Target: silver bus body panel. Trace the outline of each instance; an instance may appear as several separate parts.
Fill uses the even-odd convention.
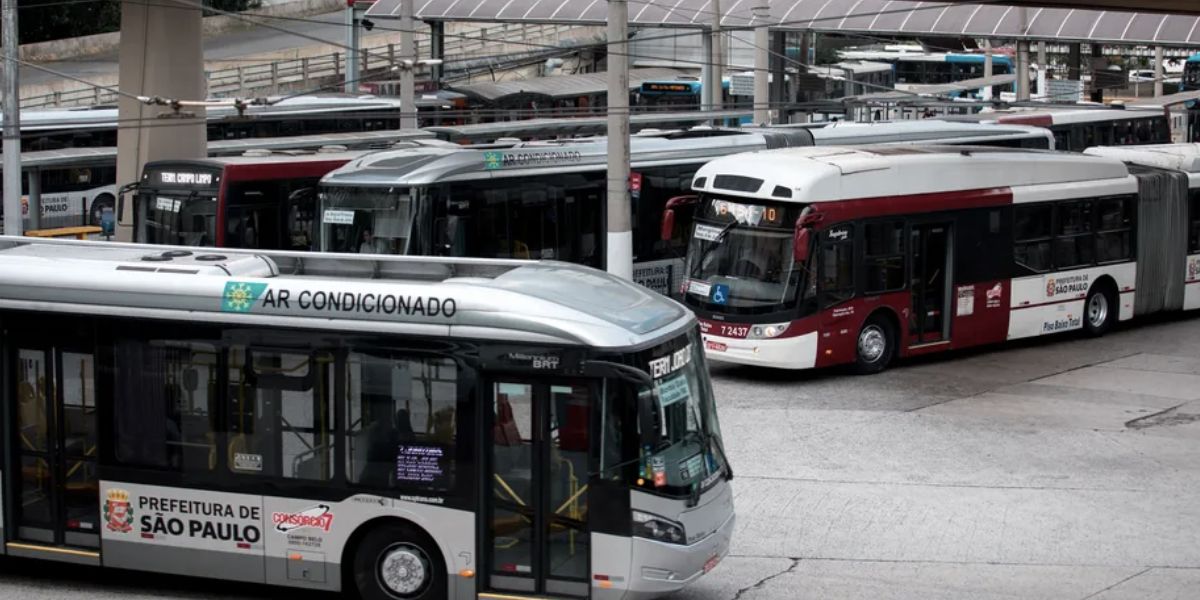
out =
[[[683,499],[667,498],[635,490],[631,490],[631,509],[661,516],[683,525],[687,539],[687,545],[672,544],[636,537],[631,539],[632,565],[641,565],[639,572],[630,573],[627,598],[648,598],[676,591],[693,582],[705,574],[710,560],[721,561],[728,554],[734,525],[733,492],[728,480],[721,478],[702,495],[697,506],[688,508]]]
[[[351,536],[380,519],[403,519],[423,528],[436,541],[444,558],[449,578],[448,597],[467,598],[474,594],[474,580],[459,583],[458,572],[475,568],[475,513],[437,506],[438,498],[418,498],[408,501],[361,493],[336,502],[221,492],[107,481],[101,481],[101,514],[128,514],[125,520],[107,520],[102,531],[102,554],[104,566],[340,592],[343,556]],[[115,503],[125,503],[126,513],[109,512]]]
[[[280,275],[265,277],[201,276],[186,264],[164,271],[165,262],[134,262],[151,270],[129,270],[130,260],[115,250],[90,259],[92,250],[108,250],[102,242],[85,248],[46,247],[46,256],[37,255],[42,243],[27,243],[0,250],[0,306],[92,314],[104,313],[140,317],[145,316],[296,327],[458,337],[493,330],[491,338],[540,340],[605,348],[636,347],[660,336],[654,332],[688,323],[693,316],[680,305],[640,287],[593,269],[564,263],[502,262],[508,269],[491,279],[443,280],[340,280],[300,275]],[[248,254],[229,262],[235,265],[256,264],[261,274],[275,267],[271,259]],[[372,263],[376,256],[334,258],[349,265]],[[142,255],[158,253],[150,247],[141,247]]]

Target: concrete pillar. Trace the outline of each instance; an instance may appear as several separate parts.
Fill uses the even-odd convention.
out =
[[[791,103],[793,96],[790,91],[790,87],[786,75],[786,52],[788,31],[775,31],[771,33],[769,64],[770,74],[769,78],[770,94],[770,99],[774,113],[782,123],[785,117],[786,106]]]
[[[711,35],[712,39],[711,52],[709,59],[712,64],[714,86],[708,88],[710,96],[710,102],[715,110],[721,110],[723,102],[723,78],[725,59],[723,33],[721,27],[722,14],[719,0],[711,0],[709,6],[712,13],[712,26]]]
[[[400,46],[399,59],[404,64],[400,70],[400,90],[401,106],[400,129],[416,129],[418,125],[415,86],[415,73],[417,58],[417,52],[415,38],[414,0],[401,0],[400,21]]]
[[[607,224],[606,247],[606,268],[609,273],[628,280],[632,279],[633,250],[630,187],[630,149],[629,78],[630,46],[628,42],[628,0],[608,0],[607,31],[607,143],[608,147],[606,205]]]
[[[992,51],[990,39],[984,39],[984,78],[990,80],[994,74]],[[989,85],[982,88],[982,98],[985,100],[992,100],[995,96],[993,86]]]
[[[714,86],[713,82],[714,72],[712,62],[710,58],[713,54],[712,36],[706,31],[702,31],[700,35],[702,64],[701,69],[701,88],[700,109],[706,111],[713,110],[713,106],[711,102],[711,95],[709,90]],[[611,56],[609,60],[611,62]]]
[[[127,94],[183,100],[202,100],[206,98],[201,30],[201,12],[197,7],[168,5],[151,0],[123,0],[119,52],[119,88]],[[121,185],[138,181],[144,164],[151,159],[180,159],[205,157],[207,149],[204,109],[190,108],[191,118],[174,118],[172,108],[146,105],[123,94],[119,99],[117,183]],[[119,219],[118,241],[132,240],[132,202],[127,199]]]
[[[343,86],[344,92],[353,94],[358,92],[359,66],[359,60],[360,34],[357,10],[351,2],[344,11],[346,31],[346,44],[348,48],[346,55],[346,66],[345,71],[346,75]]]
[[[1158,45],[1155,49],[1155,64],[1154,71],[1155,75],[1154,90],[1155,97],[1160,97],[1164,95],[1164,48]]]
[[[1068,69],[1068,80],[1077,81],[1081,80],[1081,71],[1082,55],[1081,44],[1077,43],[1069,44],[1068,61],[1067,59]]]
[[[41,174],[40,169],[35,168],[26,171],[29,209],[29,229],[34,230],[41,229],[42,225],[40,219],[42,211],[41,186]],[[87,225],[88,214],[88,207],[84,207],[81,222],[77,225]]]
[[[755,124],[771,124],[771,112],[769,78],[769,60],[770,32],[769,27],[764,24],[755,28],[754,33],[755,46],[754,51],[754,109],[753,120]]]
[[[1045,41],[1039,41],[1037,47],[1038,59],[1037,82],[1037,96],[1044,99],[1048,96],[1047,81],[1048,71],[1046,45]]]
[[[441,60],[445,60],[445,23],[442,21],[431,21],[429,24],[431,32],[431,43],[430,45],[431,53],[430,59]],[[444,71],[442,63],[431,66],[431,78],[435,86],[440,89]]]
[[[1016,99],[1018,102],[1030,100],[1029,69],[1029,57],[1030,43],[1027,41],[1018,41],[1016,68],[1015,67],[1017,89],[1016,94]]]

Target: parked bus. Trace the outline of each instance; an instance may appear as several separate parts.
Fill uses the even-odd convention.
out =
[[[1162,111],[1095,107],[1091,108],[1031,110],[987,110],[970,115],[955,115],[942,117],[946,121],[1027,125],[1047,128],[1053,132],[1058,150],[1081,152],[1086,148],[1097,146],[1163,144],[1171,142],[1171,123]]]
[[[101,224],[101,216],[106,209],[117,209],[119,190],[115,184],[117,148],[110,147],[80,147],[22,153],[23,184],[22,189],[26,209],[23,230],[34,228],[35,221],[29,217],[27,206],[37,203],[41,205],[41,217],[36,224],[38,228],[64,227]],[[393,130],[387,131],[356,132],[270,138],[260,138],[208,141],[208,156],[240,156],[247,152],[316,150],[333,147],[344,147],[352,149],[381,149],[390,147],[397,143],[423,139],[432,140],[432,134],[417,130]],[[33,199],[28,186],[30,173],[38,173],[40,202]],[[0,223],[4,212],[0,210]]]
[[[251,152],[244,156],[186,160],[162,160],[147,162],[133,198],[133,241],[152,244],[245,248],[271,250],[312,250],[316,217],[316,189],[321,177],[364,153],[343,150],[309,153],[287,152]]]
[[[399,129],[400,101],[396,99],[340,94],[314,94],[283,99],[271,105],[247,106],[241,115],[233,106],[218,106],[205,109],[208,141]],[[21,111],[22,151],[37,151],[79,147],[117,146],[118,109],[113,105]]]
[[[367,600],[474,600],[479,597],[650,598],[676,591],[710,571],[728,552],[734,517],[729,473],[695,318],[676,303],[599,271],[561,263],[211,251],[154,246],[0,238],[0,343],[5,361],[3,474],[4,550],[8,556],[358,594]]]
[[[321,182],[318,246],[321,251],[498,258],[553,259],[603,268],[606,260],[605,203],[608,141],[604,138],[510,144],[492,149],[422,147],[373,153],[355,160],[330,173]],[[666,295],[676,286],[690,228],[680,226],[670,241],[660,241],[660,216],[670,199],[686,192],[695,170],[709,159],[733,153],[800,145],[812,145],[812,135],[803,130],[754,132],[724,129],[698,128],[686,131],[636,135],[631,141],[634,280]],[[677,218],[682,226],[691,214],[681,207]]]
[[[900,90],[916,90],[921,86],[951,84],[969,80],[980,79],[985,76],[985,55],[961,53],[923,53],[904,51],[843,51],[838,54],[845,60],[858,60],[891,63],[895,68],[895,89]],[[992,54],[992,76],[1010,75],[1015,72],[1012,60],[1004,54]],[[1014,83],[999,87],[998,91],[1016,92]],[[980,90],[972,90],[969,95],[978,96]]]
[[[977,124],[928,119],[916,121],[900,121],[885,123],[858,123],[842,121],[806,126],[814,138],[814,144],[818,146],[925,144],[975,145],[1037,149],[1055,149],[1055,138],[1049,129],[1025,125]],[[783,125],[772,128],[787,128],[795,126]]]
[[[1185,63],[1181,82],[1180,91],[1193,91],[1200,90],[1200,54],[1194,54],[1187,59]]]
[[[1197,197],[1170,191],[1187,188],[1187,173],[1127,166],[1117,160],[1066,153],[955,147],[883,147],[871,149],[829,148],[791,149],[730,156],[710,162],[698,171],[692,185],[699,194],[682,301],[699,315],[708,357],[728,362],[794,369],[853,363],[860,372],[882,371],[893,359],[1072,330],[1100,336],[1120,320],[1160,310],[1200,308],[1200,294],[1184,288],[1196,287],[1200,256],[1200,208]]]
[[[21,112],[23,165],[28,154],[58,153],[52,166],[37,166],[41,209],[40,228],[86,225],[99,225],[104,209],[115,209],[118,193],[115,158],[117,111],[115,107],[102,106],[71,109],[55,109]],[[416,131],[398,132],[398,100],[331,96],[298,96],[268,107],[249,107],[245,117],[237,117],[232,108],[222,107],[208,110],[209,154],[215,155],[244,152],[246,140],[257,146],[285,149],[315,148],[322,145],[338,144],[356,148],[397,139],[431,137],[428,133]],[[113,158],[100,162],[96,161],[96,152],[106,152]],[[22,194],[30,194],[27,174],[22,181]],[[24,229],[29,229],[33,222],[26,211]],[[78,164],[70,162],[72,154],[80,157]]]

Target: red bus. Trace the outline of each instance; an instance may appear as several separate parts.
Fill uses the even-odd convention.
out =
[[[713,360],[792,369],[854,364],[860,372],[880,372],[892,359],[1073,330],[1100,336],[1118,321],[1157,311],[1200,308],[1200,160],[1193,171],[1144,167],[1116,159],[1067,153],[956,147],[884,147],[857,149],[816,147],[776,150],[722,157],[705,164],[694,177],[693,188],[700,196],[674,202],[698,202],[681,291],[682,301],[700,317],[706,351]]]
[[[279,250],[311,250],[316,216],[316,187],[321,177],[366,152],[321,151],[314,153],[265,153],[235,157],[151,161],[146,164],[133,200],[134,242],[182,246],[206,246]]]

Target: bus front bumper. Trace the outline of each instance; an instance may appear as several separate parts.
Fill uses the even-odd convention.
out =
[[[626,600],[655,598],[682,589],[716,567],[728,554],[736,516],[731,513],[725,523],[704,539],[687,546],[663,543],[643,538],[633,538],[632,549],[632,565],[642,565],[639,572],[632,573],[630,584],[625,595]]]
[[[816,331],[805,334],[773,339],[742,339],[725,337],[702,333],[706,356],[709,360],[782,369],[806,369],[815,367],[817,355],[818,335]]]

